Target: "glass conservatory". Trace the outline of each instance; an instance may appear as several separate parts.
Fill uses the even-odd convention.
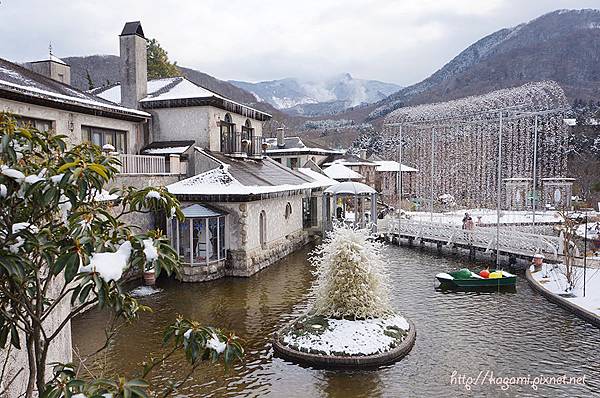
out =
[[[170,236],[172,245],[178,252],[181,260],[184,264],[192,266],[207,265],[211,263],[221,261],[226,259],[229,244],[229,240],[226,234],[227,226],[227,213],[204,205],[194,204],[182,209],[185,219],[182,223],[174,217],[168,224],[168,235]]]

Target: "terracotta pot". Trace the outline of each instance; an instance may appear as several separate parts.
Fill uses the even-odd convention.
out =
[[[143,275],[144,284],[150,286],[156,285],[155,284],[156,280],[155,273],[154,271],[145,271]]]

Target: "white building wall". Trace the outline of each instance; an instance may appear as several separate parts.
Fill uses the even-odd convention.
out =
[[[76,145],[82,142],[81,126],[89,126],[123,131],[127,131],[128,149],[128,153],[138,153],[140,149],[144,146],[143,129],[143,123],[139,122],[134,122],[116,119],[85,114],[14,101],[0,98],[0,111],[8,112],[19,116],[52,121],[54,130],[60,134],[67,135],[69,144]]]
[[[260,247],[260,213],[264,210],[266,217],[266,244],[279,240],[302,229],[302,196],[298,195],[291,197],[278,198],[252,202],[248,203],[248,212],[247,216],[248,234],[246,248],[248,250],[252,250]],[[292,213],[287,220],[285,217],[285,211],[287,203],[291,203]]]
[[[207,147],[209,143],[208,139],[209,135],[209,120],[208,107],[193,106],[195,107],[161,108],[148,110],[152,115],[152,141],[187,140],[194,140],[199,147]]]
[[[161,108],[149,110],[153,117],[152,135],[154,141],[183,140],[194,140],[198,146],[209,149],[212,151],[220,151],[220,122],[225,119],[227,113],[231,114],[232,122],[236,124],[236,131],[240,131],[245,122],[249,119],[256,136],[262,136],[262,126],[263,122],[215,107],[211,106],[193,106],[191,107],[167,108]]]

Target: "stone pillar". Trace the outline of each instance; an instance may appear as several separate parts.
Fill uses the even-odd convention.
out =
[[[180,155],[176,154],[170,154],[169,158],[170,166],[170,173],[173,174],[181,174],[181,170]]]
[[[378,194],[374,193],[370,195],[371,205],[371,213],[372,231],[373,233],[377,232],[377,219],[378,221],[377,212],[377,195]]]
[[[119,38],[120,44],[120,53],[121,105],[131,108],[137,109],[139,106],[139,101],[147,96],[147,55],[146,42],[140,21],[126,23]]]

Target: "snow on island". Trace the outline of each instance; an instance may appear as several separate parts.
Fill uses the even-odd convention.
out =
[[[395,315],[388,318],[379,318],[359,320],[308,318],[294,324],[287,334],[283,335],[282,339],[283,343],[298,351],[314,354],[344,356],[362,356],[373,355],[386,352],[398,346],[403,340],[409,329],[409,324],[403,316]]]
[[[317,277],[314,288],[315,299],[307,313],[286,326],[276,333],[273,344],[274,349],[286,358],[319,366],[364,367],[384,365],[397,361],[408,354],[415,342],[416,332],[414,325],[394,311],[389,301],[389,287],[385,267],[386,262],[382,252],[383,244],[373,239],[368,229],[357,230],[342,225],[334,227],[333,231],[325,235],[324,241],[312,253],[311,261],[316,268]]]

